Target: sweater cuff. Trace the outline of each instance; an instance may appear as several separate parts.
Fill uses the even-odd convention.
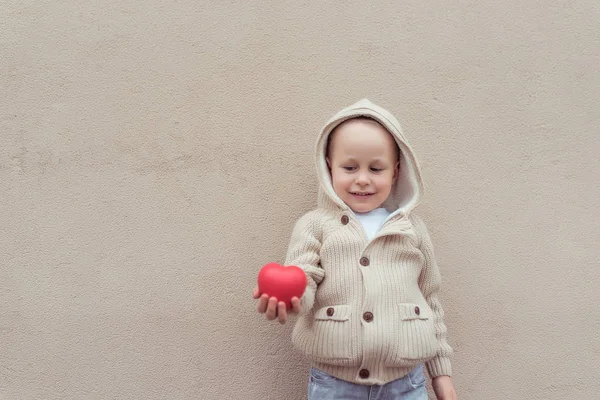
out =
[[[432,379],[438,376],[446,375],[451,377],[452,373],[451,362],[449,357],[436,357],[425,363],[428,370],[429,375]]]
[[[308,285],[304,294],[301,299],[301,306],[300,313],[301,315],[306,314],[312,309],[314,305],[315,293],[314,291],[310,290]]]

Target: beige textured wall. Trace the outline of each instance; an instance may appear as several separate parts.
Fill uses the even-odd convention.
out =
[[[600,6],[593,0],[565,2],[515,1],[236,2],[104,0],[99,2],[4,0],[0,8],[0,399],[305,399],[307,364],[289,348],[290,327],[266,323],[256,315],[250,293],[259,267],[270,260],[281,261],[294,220],[314,205],[313,145],[318,128],[338,109],[365,96],[398,115],[421,161],[428,191],[419,212],[428,221],[445,281],[443,292],[454,355],[455,381],[461,400],[596,399],[600,391],[599,224],[600,133]]]

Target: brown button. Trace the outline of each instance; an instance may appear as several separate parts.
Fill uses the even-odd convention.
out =
[[[349,221],[349,217],[347,215],[343,215],[341,218],[341,222],[343,225],[347,225]]]
[[[359,372],[359,374],[360,378],[365,379],[369,378],[370,374],[368,370],[366,369],[361,369]]]
[[[370,312],[365,312],[363,315],[363,319],[367,322],[369,322],[373,321],[373,314]]]
[[[416,315],[420,315],[420,309],[417,305],[414,310]]]
[[[368,258],[366,257],[362,257],[360,260],[360,264],[363,266],[369,266],[370,262]]]
[[[329,315],[330,317],[334,315],[334,308],[330,307],[329,307],[326,312],[328,317]]]

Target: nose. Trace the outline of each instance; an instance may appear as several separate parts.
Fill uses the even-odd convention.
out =
[[[370,181],[368,174],[365,172],[361,172],[357,175],[356,180],[356,184],[363,186],[369,185]]]

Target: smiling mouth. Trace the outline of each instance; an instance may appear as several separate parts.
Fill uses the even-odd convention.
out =
[[[360,196],[364,196],[364,197],[373,195],[375,193],[363,193],[355,192],[351,192],[352,195]]]

